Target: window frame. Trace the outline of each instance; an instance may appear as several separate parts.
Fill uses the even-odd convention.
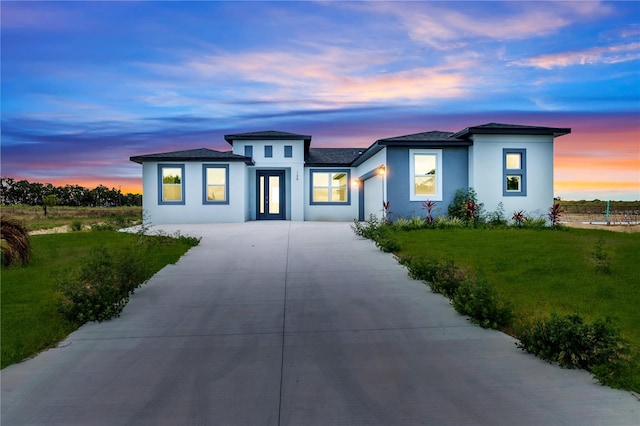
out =
[[[202,193],[203,197],[202,199],[203,205],[227,205],[230,203],[229,198],[230,193],[229,188],[229,164],[203,164],[202,169],[202,180],[203,178]],[[225,196],[225,200],[221,201],[213,200],[208,200],[207,194],[209,186],[214,186],[208,184],[207,179],[207,169],[225,169],[225,182],[224,186]],[[219,186],[221,185],[214,185]]]
[[[503,196],[527,196],[527,181],[526,158],[526,149],[518,148],[503,148],[503,171],[502,176]],[[510,154],[516,154],[520,155],[520,168],[507,168],[507,156]],[[520,177],[520,190],[508,190],[508,179],[511,177]]]
[[[264,148],[264,157],[267,158],[272,158],[273,156],[273,146],[271,145],[265,145]]]
[[[293,146],[291,145],[285,145],[284,148],[284,158],[292,158],[293,156]]]
[[[176,164],[162,163],[158,165],[158,205],[185,205],[185,164]],[[164,200],[164,192],[163,171],[165,169],[171,169],[169,168],[177,169],[181,169],[181,181],[180,185],[181,189],[181,200]]]
[[[434,201],[443,201],[443,172],[442,159],[443,153],[442,149],[409,149],[409,195],[410,201],[425,201],[429,200]],[[415,179],[417,175],[415,173],[415,155],[434,155],[436,158],[436,171],[435,175],[436,183],[436,189],[434,194],[422,195],[415,193]],[[420,175],[424,177],[428,175]]]
[[[344,206],[351,205],[351,169],[309,169],[309,199],[310,205],[333,205],[337,206],[339,205]],[[329,173],[329,185],[328,187],[329,201],[314,201],[313,195],[314,191],[314,173]],[[346,191],[347,197],[346,201],[332,201],[332,189],[334,189],[331,185],[332,180],[331,175],[337,173],[344,173],[346,176]],[[325,188],[325,185],[320,187]]]
[[[252,158],[253,156],[253,146],[251,145],[245,145],[244,148],[244,156]]]

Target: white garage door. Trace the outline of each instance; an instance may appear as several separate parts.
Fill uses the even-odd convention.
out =
[[[365,181],[364,182],[364,209],[365,215],[364,219],[367,220],[371,214],[381,218],[383,208],[382,177],[377,175]]]

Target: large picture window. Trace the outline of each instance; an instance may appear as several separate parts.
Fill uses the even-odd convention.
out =
[[[229,170],[228,165],[205,165],[203,167],[203,188],[204,192],[203,197],[203,203],[208,204],[228,204],[229,202],[228,178]]]
[[[350,174],[349,170],[311,170],[311,204],[350,204],[349,185]]]
[[[522,149],[503,149],[503,196],[526,196],[526,150]]]
[[[165,164],[161,164],[158,169],[159,193],[159,204],[184,204],[184,165]]]
[[[438,201],[442,200],[442,150],[410,150],[410,200],[415,201],[423,201],[427,200]]]

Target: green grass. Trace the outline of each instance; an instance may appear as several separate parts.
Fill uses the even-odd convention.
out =
[[[30,263],[26,266],[13,266],[2,269],[0,306],[1,368],[20,361],[56,344],[77,328],[77,325],[65,319],[57,310],[58,295],[55,290],[56,277],[65,270],[76,266],[87,252],[95,248],[102,247],[113,253],[134,244],[138,236],[130,234],[107,231],[103,232],[84,232],[31,236],[33,254]],[[135,250],[145,257],[145,262],[148,266],[147,279],[167,264],[175,263],[191,246],[182,240],[147,236],[163,241],[152,245],[152,250]]]
[[[506,332],[516,334],[519,327],[539,318],[546,318],[553,312],[560,314],[577,313],[591,321],[609,316],[631,346],[633,368],[618,383],[619,387],[640,391],[640,277],[638,270],[640,263],[640,234],[578,229],[552,230],[494,229],[423,229],[412,231],[390,231],[401,247],[400,255],[453,261],[456,265],[473,272],[476,276],[485,278],[498,292],[502,298],[513,303],[516,318],[515,325]],[[599,272],[593,254],[599,244],[609,260],[611,272]]]

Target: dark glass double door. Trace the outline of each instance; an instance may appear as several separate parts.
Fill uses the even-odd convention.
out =
[[[257,178],[257,213],[256,218],[259,220],[285,220],[285,174],[284,170],[260,170],[256,172]]]

